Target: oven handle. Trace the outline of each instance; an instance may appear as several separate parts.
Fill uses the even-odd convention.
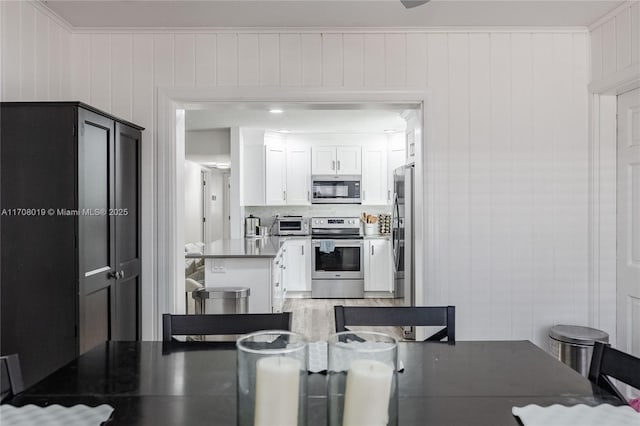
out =
[[[347,242],[344,240],[333,240],[336,247],[350,247],[354,246],[363,247],[364,245],[363,241],[359,240],[355,242]],[[320,245],[320,241],[322,240],[313,240],[312,242],[312,246],[315,247],[319,247]],[[327,240],[332,240],[330,239],[324,239]]]

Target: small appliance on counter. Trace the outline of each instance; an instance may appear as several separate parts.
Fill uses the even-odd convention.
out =
[[[290,216],[286,215],[275,219],[275,234],[281,236],[306,236],[310,234],[309,229],[309,218],[305,218],[301,216]]]
[[[245,237],[250,238],[255,238],[258,231],[258,229],[256,228],[260,227],[260,218],[249,215],[249,216],[245,218]]]

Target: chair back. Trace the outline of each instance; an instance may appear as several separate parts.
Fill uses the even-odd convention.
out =
[[[0,356],[0,402],[24,390],[24,386],[20,364],[18,354],[10,354],[12,355]]]
[[[230,335],[245,334],[262,330],[283,330],[290,331],[291,327],[291,317],[289,311],[284,313],[264,314],[217,314],[195,315],[176,315],[167,313],[163,314],[163,341],[170,341],[172,336],[181,335]]]
[[[611,377],[640,390],[640,359],[631,355],[613,348],[609,344],[605,344],[600,342],[595,342],[594,349],[589,372],[588,377],[590,381],[605,389],[619,398],[622,402],[627,403],[627,399],[613,384],[609,377]]]
[[[455,344],[455,306],[427,307],[395,307],[343,306],[339,305],[334,307],[336,326],[336,332],[347,331],[347,326],[444,326],[444,328],[426,339],[426,341],[439,341],[446,337],[449,344]]]

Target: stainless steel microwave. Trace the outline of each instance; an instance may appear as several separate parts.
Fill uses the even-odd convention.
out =
[[[317,204],[327,204],[338,203],[343,204],[347,203],[356,204],[361,204],[361,175],[312,175],[312,203]]]

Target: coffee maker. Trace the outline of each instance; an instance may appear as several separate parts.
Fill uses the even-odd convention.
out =
[[[249,215],[249,216],[245,218],[245,237],[255,237],[256,235],[257,229],[260,225],[260,218]]]

